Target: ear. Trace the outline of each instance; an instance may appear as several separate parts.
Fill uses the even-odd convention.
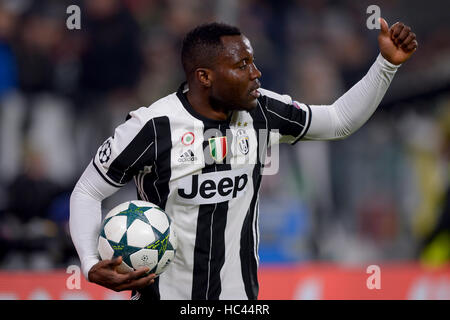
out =
[[[212,84],[212,70],[205,68],[199,68],[195,70],[195,76],[196,78],[200,83],[202,85],[209,88]]]

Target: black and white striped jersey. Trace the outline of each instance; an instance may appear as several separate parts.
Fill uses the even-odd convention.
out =
[[[93,161],[95,168],[105,181],[119,188],[134,179],[139,199],[152,202],[163,208],[173,221],[178,237],[178,248],[175,258],[169,267],[148,290],[140,291],[142,298],[181,299],[256,299],[258,294],[257,268],[259,263],[258,254],[259,231],[258,226],[258,193],[262,178],[267,148],[272,144],[283,142],[294,144],[304,136],[308,129],[311,119],[311,112],[308,105],[295,102],[291,98],[261,88],[257,106],[253,111],[233,111],[225,121],[210,120],[195,112],[186,97],[187,87],[183,83],[178,91],[159,100],[148,107],[142,107],[130,113],[126,121],[115,129],[114,135],[107,139],[99,149]]]
[[[366,75],[331,105],[306,105],[295,102],[289,97],[261,89],[257,107],[250,112],[233,112],[226,121],[213,121],[196,114],[185,97],[186,89],[183,84],[178,91],[156,102],[147,108],[142,108],[130,113],[129,117],[101,147],[76,184],[70,198],[70,230],[72,239],[80,258],[83,274],[87,279],[91,269],[98,261],[97,242],[101,219],[101,202],[133,178],[138,189],[138,198],[153,202],[164,208],[173,220],[179,239],[179,245],[175,259],[154,284],[133,297],[155,299],[252,299],[257,297],[258,289],[257,275],[258,261],[258,192],[262,177],[267,171],[266,161],[272,156],[276,143],[287,142],[292,144],[303,138],[309,140],[335,140],[345,138],[360,128],[375,111],[400,66],[391,64],[380,53]],[[269,145],[273,145],[271,152],[266,152]]]

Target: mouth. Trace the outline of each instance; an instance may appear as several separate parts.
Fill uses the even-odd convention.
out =
[[[250,94],[250,95],[256,99],[260,96],[260,92],[257,90],[260,88],[260,84],[258,82],[252,89],[251,87]]]

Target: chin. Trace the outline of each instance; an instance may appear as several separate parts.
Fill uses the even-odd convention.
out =
[[[258,100],[256,99],[254,99],[249,106],[249,109],[252,110],[256,108],[258,104]]]
[[[243,104],[242,108],[240,108],[241,110],[248,111],[254,110],[257,106],[258,102],[257,99],[255,99],[245,104]]]

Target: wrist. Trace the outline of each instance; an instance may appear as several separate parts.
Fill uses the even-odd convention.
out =
[[[92,258],[87,260],[82,263],[82,271],[85,278],[90,282],[92,282],[89,278],[89,273],[94,265],[98,263],[101,260]]]
[[[392,71],[396,71],[402,64],[397,64],[399,65],[394,64],[389,61],[383,56],[381,52],[380,52],[377,57],[377,62],[384,68]]]

